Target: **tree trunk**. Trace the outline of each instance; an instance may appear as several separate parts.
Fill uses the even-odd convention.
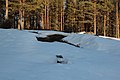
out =
[[[6,0],[6,12],[5,19],[8,19],[8,0]]]
[[[47,5],[46,0],[45,1],[45,28],[46,30],[46,26],[47,16],[46,12],[47,14]]]
[[[63,16],[63,19],[62,19],[62,31],[64,31],[64,9],[63,9],[63,13],[62,13],[63,14],[62,16]],[[63,7],[64,8],[64,7]]]
[[[120,36],[119,31],[119,17],[118,4],[118,0],[116,0],[116,38],[119,38],[119,34]]]
[[[20,30],[21,29],[20,20],[19,18],[18,20],[18,30]]]
[[[45,1],[45,30],[47,26],[47,23],[46,25],[47,22],[47,4],[46,0]]]
[[[96,23],[96,0],[94,0],[94,32],[95,36],[97,33],[96,30],[97,32]]]
[[[47,19],[46,24],[48,30],[49,28],[49,0],[46,1],[48,1],[47,4]]]
[[[18,24],[18,28],[19,30],[23,30],[24,28],[24,10],[19,9],[19,17]],[[24,0],[20,0],[20,4],[24,3]]]
[[[22,11],[21,18],[21,30],[25,29],[24,28],[24,11]]]
[[[107,17],[108,16],[104,15],[104,36],[106,36],[106,25]]]
[[[44,24],[44,14],[42,12],[41,16],[42,14],[42,22],[41,20],[42,25],[42,29],[45,29]]]
[[[47,0],[45,0],[45,29],[49,29],[49,1]]]
[[[18,25],[18,29],[21,30],[21,17],[22,13],[20,8],[19,10],[19,14]],[[21,1],[21,0],[20,1],[20,6],[22,2]]]
[[[55,20],[56,18],[55,23],[55,28],[53,29],[57,30],[60,30],[58,25],[59,21],[58,22],[59,17],[58,12],[58,0],[57,0],[56,5],[56,13],[55,18],[56,16]]]
[[[51,16],[49,14],[49,28],[51,31]]]
[[[83,7],[82,12],[83,17],[82,22],[82,26],[81,31],[85,31],[85,27],[84,23],[85,19],[84,8],[85,4],[81,7]],[[83,1],[84,1],[85,0],[83,0]]]
[[[61,26],[60,31],[63,31],[63,7],[61,5]],[[63,4],[62,1],[61,4]]]
[[[110,34],[109,32],[110,30],[110,21],[109,12],[107,12],[107,36],[111,35]]]

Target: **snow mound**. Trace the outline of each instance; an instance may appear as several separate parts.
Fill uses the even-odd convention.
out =
[[[117,39],[109,38],[111,37],[108,38],[96,36],[89,34],[84,34],[83,32],[81,33],[67,33],[55,31],[39,31],[37,36],[35,37],[46,37],[48,35],[59,34],[67,36],[67,37],[64,38],[63,41],[67,41],[69,43],[80,46],[82,48],[84,48],[92,50],[108,51],[112,51],[114,49],[119,49],[120,48],[119,44],[120,46],[120,41]],[[117,48],[114,47],[118,46],[117,47]]]
[[[87,48],[93,48],[93,49],[97,47],[97,42],[95,41],[96,37],[96,36],[85,34],[73,34],[69,35],[69,36],[64,38],[63,40],[67,41],[76,45],[80,45],[80,47]]]
[[[89,49],[100,50],[110,50],[115,48],[113,47],[115,47],[119,45],[120,45],[120,42],[118,41],[109,39],[101,38],[100,37],[88,34],[73,34],[69,35],[69,36],[64,38],[63,40],[67,41],[76,45],[80,45],[80,47]]]

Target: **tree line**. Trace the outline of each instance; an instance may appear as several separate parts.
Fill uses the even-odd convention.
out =
[[[84,31],[90,33],[94,33],[92,34],[99,35],[110,36],[118,38],[120,37],[120,31],[119,24],[120,26],[119,20],[120,14],[119,10],[120,8],[120,4],[119,6],[120,1],[118,0],[1,0],[0,3],[0,27],[7,28],[16,28],[21,30],[26,29],[38,29],[55,30],[69,32],[80,32]]]

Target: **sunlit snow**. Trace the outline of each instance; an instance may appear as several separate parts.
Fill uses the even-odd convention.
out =
[[[120,80],[120,41],[116,40],[107,39],[96,36],[85,34],[77,34],[73,33],[69,34],[60,32],[59,33],[67,35],[67,37],[63,39],[74,44],[79,44],[80,48],[64,43],[56,42],[48,43],[50,42],[43,42],[37,41],[36,36],[38,36],[38,34],[31,33],[30,31],[10,29],[6,30],[4,29],[0,29],[0,80]],[[64,58],[69,62],[66,64],[57,64],[56,61],[56,54],[60,54],[64,56]],[[41,33],[44,37],[45,35],[58,33],[58,32],[52,31],[39,31],[39,37]]]

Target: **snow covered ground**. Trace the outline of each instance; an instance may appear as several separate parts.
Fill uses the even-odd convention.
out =
[[[120,80],[120,41],[116,40],[107,39],[96,36],[84,34],[73,34],[75,33],[69,34],[65,34],[69,36],[63,39],[67,41],[76,44],[80,44],[81,48],[75,47],[71,45],[63,43],[55,42],[51,43],[47,42],[41,42],[36,40],[35,36],[37,36],[37,34],[31,33],[28,31],[22,31],[11,29],[6,30],[4,29],[0,29],[0,80]],[[64,57],[68,62],[68,64],[58,64],[56,63],[56,59],[55,54],[60,54],[64,56]],[[39,33],[44,34],[42,35],[57,33],[54,31],[39,31]]]

